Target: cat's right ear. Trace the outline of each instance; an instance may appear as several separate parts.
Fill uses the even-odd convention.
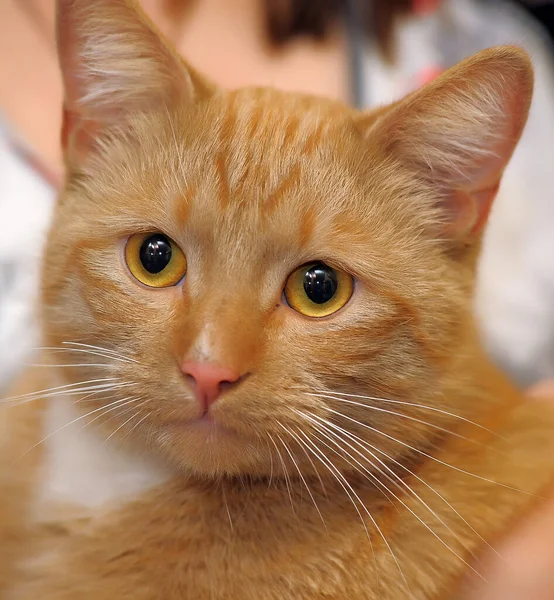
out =
[[[188,102],[211,93],[211,86],[189,68],[157,30],[134,0],[57,0],[57,33],[58,51],[64,87],[64,112],[62,141],[66,162],[70,165],[82,162],[94,146],[95,140],[105,131],[115,124],[120,124],[131,116],[159,106],[170,106],[175,102]]]
[[[461,62],[428,85],[390,106],[357,118],[358,126],[374,146],[413,171],[414,180],[423,182],[430,193],[428,200],[420,208],[424,211],[430,209],[429,222],[434,222],[434,233],[448,242],[470,244],[480,238],[504,171],[513,153],[526,121],[531,101],[533,86],[533,71],[528,54],[516,47],[500,47],[487,50]]]

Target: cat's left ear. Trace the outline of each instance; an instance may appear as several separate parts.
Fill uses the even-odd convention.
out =
[[[479,237],[487,218],[504,170],[514,151],[527,119],[533,88],[533,71],[528,55],[518,47],[499,47],[482,52],[452,68],[433,82],[377,114],[360,115],[358,125],[372,144],[413,171],[415,177],[429,189],[440,221],[441,234],[444,238],[466,242]]]
[[[62,138],[66,159],[70,163],[82,161],[94,146],[95,139],[112,126],[123,122],[130,116],[162,106],[170,106],[175,102],[190,102],[211,92],[210,85],[189,68],[157,30],[134,0],[57,0],[57,30],[58,52],[64,86],[64,120]]]

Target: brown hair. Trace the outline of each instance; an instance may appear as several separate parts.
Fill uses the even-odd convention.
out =
[[[276,44],[282,44],[299,35],[306,35],[321,39],[327,34],[329,30],[347,11],[349,0],[264,0],[267,10],[268,31],[271,41]],[[392,34],[396,17],[405,12],[409,11],[412,5],[412,0],[352,0],[352,4],[357,3],[357,7],[362,14],[363,24],[367,35],[374,34],[380,49],[386,57],[391,58],[394,50]]]
[[[350,0],[259,0],[265,3],[267,31],[270,42],[277,46],[285,44],[296,36],[307,36],[317,39],[323,39],[337,22],[345,16]],[[396,18],[401,14],[410,11],[413,0],[351,0],[362,14],[363,23],[366,34],[375,36],[379,48],[388,59],[392,58],[394,51],[392,34]],[[169,8],[176,13],[180,13],[186,5],[190,5],[190,0],[166,0]]]

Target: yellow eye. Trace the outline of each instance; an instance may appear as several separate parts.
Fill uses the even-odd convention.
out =
[[[160,233],[147,233],[132,235],[127,242],[125,250],[125,258],[130,271],[137,280],[150,287],[162,288],[176,285],[186,273],[187,265],[186,259],[183,253],[173,240]]]
[[[292,273],[287,280],[284,292],[288,304],[296,311],[307,316],[317,318],[324,317],[336,312],[346,304],[353,294],[354,284],[353,278],[349,274],[333,269],[322,262],[302,266]]]

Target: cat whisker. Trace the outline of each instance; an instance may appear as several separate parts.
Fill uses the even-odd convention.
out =
[[[148,401],[144,401],[139,404],[140,405],[134,406],[130,406],[121,411],[115,412],[114,415],[107,420],[106,423],[111,421],[116,418],[120,418],[128,413],[133,410],[137,408],[143,404]],[[108,398],[104,398],[101,400],[107,400],[112,398],[116,396],[115,394]],[[137,396],[137,400],[139,399]]]
[[[128,397],[115,401],[107,405],[95,409],[70,421],[43,438],[26,451],[15,461],[20,460],[36,448],[57,434],[74,424],[88,417],[101,411],[101,416],[124,405],[123,403],[130,403],[138,400],[138,398]],[[92,423],[95,419],[88,424]]]
[[[357,465],[353,458],[347,453],[345,449],[336,444],[336,447],[340,449],[340,451],[333,447],[329,446],[326,442],[316,435],[314,435],[315,439],[322,443],[327,449],[350,465],[356,472],[366,479],[368,479],[368,473]],[[397,511],[400,516],[402,514],[396,505],[393,500],[393,496],[386,486],[379,486],[377,480],[373,481],[378,490]],[[325,434],[318,429],[313,423],[312,426],[318,433]],[[371,477],[375,479],[375,474],[370,474]]]
[[[20,400],[25,401],[39,397],[43,397],[54,392],[61,393],[79,391],[83,390],[88,391],[91,389],[95,389],[115,385],[114,383],[106,383],[119,381],[119,378],[113,377],[108,378],[94,379],[57,386],[43,389],[43,390],[36,391],[1,399],[0,402],[5,403]]]
[[[427,453],[380,430],[343,414],[328,407],[327,410],[335,415],[353,422],[359,426],[370,430],[377,434],[385,437],[435,462],[449,468],[466,475],[491,484],[498,485],[509,490],[521,493],[528,496],[537,497],[533,494],[531,494],[517,488],[475,474],[445,462]]]
[[[117,395],[117,394],[104,395],[105,393],[114,391],[116,392],[121,388],[119,387],[105,388],[87,393],[86,395],[73,401],[73,405],[86,402],[84,401],[98,400],[97,396],[102,395],[101,399],[104,401],[109,400]],[[128,387],[127,385],[123,387]]]
[[[314,437],[319,441],[334,454],[343,460],[345,460],[352,468],[366,479],[368,479],[368,474],[372,479],[376,485],[379,485],[378,489],[389,502],[400,513],[390,496],[395,497],[386,486],[382,485],[374,473],[369,472],[361,465],[343,448],[333,441],[320,429],[321,425],[312,420],[309,416],[297,410],[297,414],[309,422],[312,427],[319,433],[331,441],[341,452],[330,446],[323,440],[317,436]]]
[[[327,420],[324,420],[327,425],[341,432],[357,444],[368,452],[394,476],[414,494],[416,498],[423,502],[415,492],[383,461],[376,456],[371,452],[370,448],[384,456],[388,460],[395,464],[417,480],[434,494],[487,546],[500,558],[504,560],[498,551],[468,522],[459,512],[456,508],[428,483],[400,462],[379,448],[356,435]],[[448,528],[448,526],[437,517],[442,524]],[[316,415],[311,415],[319,419]]]
[[[268,450],[268,454],[270,462],[270,474],[267,488],[269,492],[269,490],[273,481],[274,471],[273,453],[269,445],[269,441],[267,438],[266,443],[267,441]]]
[[[130,418],[125,421],[120,425],[106,438],[102,444],[103,445],[105,444],[114,436],[124,427],[137,416],[140,414],[140,410],[137,410]],[[139,409],[148,401],[144,401],[137,406],[130,407],[130,409],[138,408]],[[120,415],[121,417],[127,410]]]
[[[458,559],[469,568],[477,575],[484,580],[483,576],[452,548],[418,515],[398,496],[386,486],[370,471],[357,460],[346,450],[338,444],[336,445],[351,458],[380,486],[384,486],[391,495],[409,512],[447,549]],[[338,435],[322,424],[319,428],[315,427],[322,433],[325,431],[330,436],[337,439],[365,460],[388,480],[399,489],[402,489],[399,483],[386,473],[367,457]],[[453,530],[444,521],[439,515],[429,507],[427,503],[400,478],[398,478],[404,485],[438,522],[444,526],[464,548],[469,553],[473,554],[470,550]],[[386,466],[383,462],[370,452],[373,457],[381,463]],[[323,420],[314,415],[310,415],[319,420]],[[390,471],[397,477],[398,477],[392,470]]]
[[[381,581],[374,546],[364,518],[352,494],[357,496],[346,479],[333,463],[317,445],[309,438],[305,432],[299,430],[299,434],[307,441],[307,447],[312,453],[330,473],[338,483],[346,494],[352,505],[357,513],[368,540],[373,558],[374,566],[379,589],[381,589]],[[406,583],[408,590],[409,587],[402,569],[398,566],[401,575]],[[361,500],[357,499],[368,514],[369,512]],[[377,527],[381,534],[383,533]],[[372,517],[369,518],[374,521]]]
[[[100,394],[118,390],[136,385],[133,383],[120,383],[122,384],[95,386],[91,386],[69,391],[64,390],[41,395],[28,399],[23,400],[18,404],[23,404],[32,401],[43,399],[60,397],[71,398],[69,397],[79,396],[84,393],[92,391],[96,394]],[[77,398],[74,404],[81,402],[83,398]]]
[[[124,439],[130,436],[150,415],[149,413],[146,413],[142,418],[138,420],[128,432],[124,435],[122,439]],[[146,401],[138,405],[139,409],[140,408],[145,404],[148,402]]]
[[[102,445],[104,445],[123,428],[140,414],[140,410],[137,410],[113,432],[105,439]]]
[[[478,443],[474,440],[462,435],[440,426],[418,418],[395,411],[390,410],[351,400],[345,398],[341,398],[329,395],[319,395],[316,397],[323,399],[328,399],[347,404],[361,407],[378,412],[389,414],[403,418],[410,421],[419,423],[457,438],[472,442],[473,443]]]
[[[106,390],[102,390],[90,393],[85,396],[85,398],[79,398],[79,397],[72,402],[72,407],[82,403],[85,399],[89,399],[89,401],[101,401],[105,403],[115,398],[119,398],[118,390],[116,390],[112,393],[105,395]],[[112,392],[114,390],[107,390],[108,392]],[[101,394],[100,398],[97,396]]]
[[[79,433],[107,414],[128,405],[132,404],[140,399],[137,397],[132,397],[127,397],[122,400],[129,400],[129,402],[123,402],[108,410],[104,412],[100,412],[92,419],[84,424],[76,433]],[[115,414],[106,422],[109,422],[118,416],[122,416],[126,414],[128,410],[131,410],[135,408],[134,406],[129,406],[128,409],[123,410],[120,415]],[[115,395],[115,394],[104,400],[112,399]],[[108,408],[115,403],[111,403],[104,408]]]
[[[355,394],[350,394],[342,392],[324,391],[308,392],[305,393],[309,396],[320,397],[324,394],[335,397],[338,396],[349,398],[353,398],[378,402],[387,403],[421,409],[442,414],[465,422],[491,434],[501,438],[498,433],[491,430],[478,423],[460,415],[439,408],[418,403],[386,398]]]
[[[299,430],[299,434],[306,440],[306,447],[323,466],[330,472],[333,477],[346,493],[357,513],[365,530],[368,540],[373,550],[373,547],[370,534],[364,519],[353,497],[341,479],[342,475],[338,469],[333,463],[325,454],[303,431]]]
[[[389,494],[403,505],[410,512],[425,526],[433,533],[435,533],[412,511],[384,484],[370,471],[357,460],[342,446],[329,435],[330,434],[342,441],[340,438],[325,428],[323,428],[312,422],[314,429],[335,446],[339,451],[336,450],[325,441],[315,435],[316,439],[332,452],[347,462],[359,473],[366,479],[374,484],[396,509],[401,514],[399,510],[389,497]],[[341,476],[358,499],[366,513],[368,513],[372,522],[386,546],[402,577],[404,583],[411,597],[413,597],[411,590],[398,561],[388,541],[376,521],[371,515],[352,487],[347,481],[345,477],[341,473]],[[371,466],[376,467],[371,461],[364,457]],[[307,415],[302,415],[309,421],[311,421]],[[447,549],[451,550],[446,543]]]
[[[306,456],[307,460],[309,461],[318,480],[322,490],[326,498],[328,498],[327,492],[325,486],[317,468],[316,467],[309,453],[307,452],[305,444],[299,436],[292,430],[288,429],[288,431],[298,444],[303,451]]]
[[[34,367],[39,368],[43,367],[48,368],[61,368],[96,367],[111,367],[110,363],[78,363],[70,364],[72,363],[63,364],[59,364],[51,363],[53,364],[35,363],[25,363],[25,366],[30,367]]]
[[[225,488],[225,484],[223,481],[221,484],[222,493],[225,506],[230,526],[231,530],[231,532],[234,532],[234,527],[226,495]]]
[[[309,495],[320,518],[326,530],[327,530],[327,526],[318,505],[306,480],[303,475],[299,466],[292,453],[282,438],[279,438],[296,469],[302,482],[304,485]],[[291,431],[281,423],[278,420],[277,423],[287,434],[292,436]]]
[[[138,361],[130,360],[114,355],[104,352],[82,348],[64,347],[39,347],[34,350],[45,352],[60,353],[72,352],[89,355],[90,356],[95,356],[112,360],[118,362],[122,362],[128,364],[132,363],[132,362],[136,363]]]
[[[106,424],[112,422],[114,419],[123,417],[124,416],[135,408],[135,406],[129,406],[123,410],[119,411],[114,411],[114,414],[103,423]],[[96,421],[104,416],[102,412],[100,414],[84,424],[78,431],[77,433],[79,433],[91,425]],[[133,404],[130,402],[126,402],[121,405],[124,406],[128,404]],[[115,397],[115,395],[111,395],[109,399]],[[112,412],[111,410],[106,412]]]
[[[285,462],[281,453],[275,441],[272,436],[268,432],[268,436],[274,446],[279,458],[282,465],[285,482],[292,510],[296,514],[293,501],[292,494],[291,485],[286,466]],[[279,437],[280,441],[282,442],[281,438]]]
[[[119,352],[103,347],[77,342],[66,341],[61,343],[66,346],[75,346],[79,348],[85,348],[102,352],[108,355],[111,355],[122,360],[131,362],[139,364],[139,361],[128,356],[126,356]]]

